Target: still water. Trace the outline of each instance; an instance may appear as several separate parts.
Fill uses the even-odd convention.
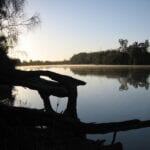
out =
[[[34,70],[38,69],[43,70],[48,70],[67,75],[77,78],[86,82],[87,84],[84,86],[80,86],[78,89],[77,114],[81,121],[88,122],[95,122],[99,123],[106,122],[112,122],[123,121],[133,119],[150,120],[150,91],[149,87],[150,81],[150,68],[130,68],[108,67],[82,66],[45,66],[41,67],[35,67],[23,68],[25,69]],[[145,129],[135,130],[125,132],[121,132],[117,133],[117,137],[116,141],[121,141],[125,150],[142,150],[140,149],[149,150],[150,148],[150,128]],[[15,96],[15,100],[14,105],[19,106],[35,108],[44,108],[43,103],[40,97],[36,91],[30,90],[26,88],[19,87],[15,87],[13,91]],[[61,113],[65,110],[67,102],[66,98],[61,99],[56,97],[51,97],[51,103],[54,110]],[[105,135],[88,135],[88,138],[97,139],[106,139],[109,144],[112,139],[112,134],[107,134]]]

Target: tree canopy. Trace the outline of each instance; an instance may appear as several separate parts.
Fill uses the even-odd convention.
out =
[[[118,49],[102,51],[90,53],[82,53],[76,54],[71,57],[70,62],[73,64],[109,64],[126,65],[145,65],[150,64],[150,54],[148,50],[149,46],[149,41],[147,40],[143,43],[134,42],[134,43],[128,46],[127,47],[128,40],[126,40],[120,39],[119,42],[122,48],[122,50]]]
[[[40,20],[38,15],[36,14],[30,17],[31,18],[26,18],[25,15],[24,10],[25,2],[27,1],[23,0],[0,0],[0,36],[5,35],[9,43],[10,47],[11,46],[16,42],[17,42],[18,36],[21,31],[24,27],[29,28],[31,28],[36,25],[39,24]]]
[[[36,14],[28,18],[25,17],[24,8],[25,2],[27,1],[23,0],[0,0],[0,69],[3,70],[4,74],[6,72],[12,71],[15,67],[15,60],[10,59],[7,55],[8,49],[12,47],[14,47],[17,42],[19,33],[24,29],[22,28],[31,28],[36,25],[40,23],[40,20],[38,15],[36,15]]]

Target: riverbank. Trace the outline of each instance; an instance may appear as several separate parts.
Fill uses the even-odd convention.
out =
[[[143,69],[141,68],[146,69],[144,68],[150,69],[150,65],[103,65],[87,64],[83,64],[79,65],[73,64],[61,64],[57,65],[36,65],[20,66],[15,67],[18,69],[31,69],[29,68],[35,69],[48,68],[46,67],[51,68],[51,67],[60,68],[60,67],[67,68],[71,68],[75,67],[76,68],[80,67],[81,69],[81,67],[86,68],[93,68],[97,67],[98,68],[115,68],[113,69],[118,68],[133,68],[137,69],[135,68]]]

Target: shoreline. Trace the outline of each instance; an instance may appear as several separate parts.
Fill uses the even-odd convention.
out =
[[[150,65],[103,65],[87,64],[78,64],[80,65],[76,64],[58,64],[60,65],[56,64],[58,65],[30,65],[22,66],[24,65],[20,66],[16,66],[17,70],[19,68],[44,68],[42,67],[46,68],[49,67],[47,68],[51,67],[49,68],[54,67],[58,68],[62,67],[66,67],[75,68],[73,67],[77,68],[79,67],[88,68],[134,68],[137,69],[135,68],[139,69],[137,68],[141,69],[139,68],[143,69],[141,68],[145,69],[144,68],[150,69]]]

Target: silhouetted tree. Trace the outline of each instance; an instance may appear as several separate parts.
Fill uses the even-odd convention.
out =
[[[118,48],[122,51],[114,50],[110,50],[97,52],[91,53],[80,53],[72,56],[70,60],[70,63],[75,64],[108,64],[129,65],[143,65],[150,64],[150,54],[148,51],[149,45],[149,41],[147,40],[143,43],[134,42],[134,43],[128,46],[127,45],[128,41],[127,40],[119,39],[119,40],[121,47],[122,48]]]
[[[25,18],[24,11],[25,0],[0,0],[0,35],[4,35],[6,36],[8,41],[11,46],[16,42],[17,42],[18,36],[20,32],[23,28],[24,27],[30,28],[36,25],[40,22],[40,20],[37,14],[34,15],[29,18]]]
[[[128,41],[127,39],[119,39],[119,41],[121,48],[120,46],[120,51],[125,52],[127,47]]]
[[[24,12],[23,7],[24,9],[25,0],[0,0],[0,69],[1,69],[3,73],[10,71],[15,68],[15,61],[11,59],[7,56],[8,50],[10,48],[16,43],[17,43],[19,33],[24,27],[29,28],[30,28],[36,25],[40,22],[38,15],[33,15],[32,17],[25,19],[24,16]]]
[[[5,36],[1,36],[0,39],[0,65],[1,75],[6,73],[13,72],[11,71],[15,69],[15,60],[11,59],[7,56],[8,49],[8,45],[7,40]]]

